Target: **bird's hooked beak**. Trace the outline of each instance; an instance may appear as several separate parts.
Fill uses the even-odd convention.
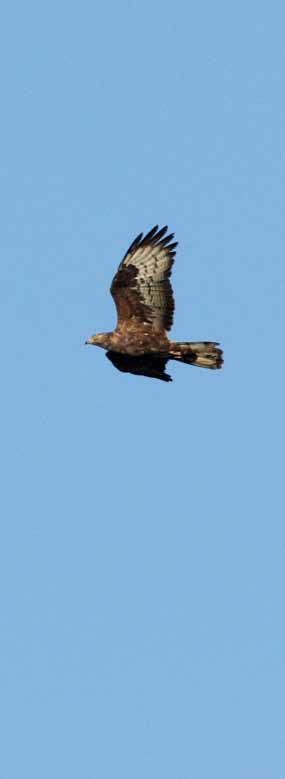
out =
[[[85,342],[84,345],[92,345],[93,343],[92,337],[88,338]]]

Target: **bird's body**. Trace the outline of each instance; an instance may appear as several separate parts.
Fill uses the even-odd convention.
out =
[[[177,242],[171,243],[174,234],[164,237],[168,228],[164,227],[160,231],[156,225],[144,238],[142,233],[133,241],[121,263],[111,285],[111,293],[115,301],[118,317],[117,327],[113,332],[98,334],[90,337],[86,343],[96,345],[107,350],[107,356],[119,370],[160,379],[166,381],[171,381],[171,377],[164,372],[168,360],[172,359],[199,366],[213,369],[222,367],[222,352],[215,342],[175,342],[168,340],[167,331],[172,327],[174,308],[174,300],[172,288],[169,279],[176,252]]]
[[[150,326],[146,324],[138,333],[138,328],[128,325],[112,332],[100,334],[96,337],[96,345],[106,349],[123,353],[135,356],[151,352],[167,352],[170,341],[162,334],[154,334]]]

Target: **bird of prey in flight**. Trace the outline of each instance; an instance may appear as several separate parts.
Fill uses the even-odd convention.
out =
[[[166,332],[172,328],[174,309],[174,299],[170,279],[171,272],[176,252],[177,242],[173,242],[174,233],[167,235],[168,226],[159,229],[156,225],[144,237],[142,232],[133,241],[125,255],[112,282],[110,290],[116,305],[118,319],[116,329],[112,332],[97,334],[88,338],[86,344],[95,345],[107,350],[107,356],[114,366],[121,371],[158,379],[168,382],[173,379],[165,371],[168,360],[174,360],[200,367],[212,369],[220,369],[223,363],[222,351],[216,342],[176,342],[169,339]]]

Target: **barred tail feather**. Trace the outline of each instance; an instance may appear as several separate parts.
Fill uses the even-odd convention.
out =
[[[200,367],[212,369],[220,369],[223,364],[223,353],[216,342],[172,342],[169,354],[170,358],[182,362]]]

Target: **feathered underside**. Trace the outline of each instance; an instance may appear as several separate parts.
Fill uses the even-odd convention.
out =
[[[164,332],[170,329],[173,323],[174,303],[173,291],[169,280],[176,252],[177,242],[172,242],[175,233],[166,236],[168,228],[164,226],[160,231],[156,225],[147,235],[139,234],[130,246],[120,265],[111,285],[111,293],[115,301],[118,317],[117,330],[134,327],[139,329],[145,325],[149,325],[153,331]]]

